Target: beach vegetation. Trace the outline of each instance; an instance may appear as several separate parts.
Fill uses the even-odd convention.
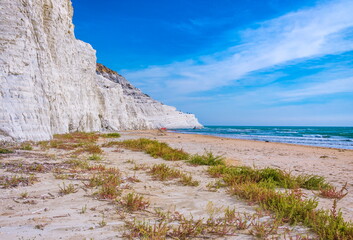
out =
[[[308,190],[313,190],[328,189],[333,187],[328,183],[326,181],[324,177],[315,175],[298,175],[296,178],[296,180],[301,188],[310,189]]]
[[[77,154],[81,154],[87,152],[85,153],[94,154],[102,154],[103,152],[103,151],[100,146],[99,146],[95,144],[88,144],[83,146],[79,149],[78,149],[73,153]]]
[[[182,160],[186,160],[189,158],[189,154],[185,152],[181,149],[177,149],[171,148],[168,144],[144,138],[139,138],[141,139],[127,140],[119,142],[114,142],[114,144],[115,145],[123,147],[131,150],[138,151],[143,151],[148,154],[155,158],[159,157],[165,160],[175,161]],[[113,143],[108,143],[108,147],[111,144],[113,144]]]
[[[169,238],[176,239],[210,239],[215,237],[234,236],[240,231],[244,232],[244,230],[249,229],[254,235],[266,237],[270,235],[275,234],[278,228],[278,224],[272,220],[269,222],[263,223],[259,220],[259,216],[255,215],[237,213],[234,209],[226,208],[223,215],[219,213],[217,218],[213,215],[205,219],[196,219],[192,216],[187,218],[182,214],[178,212],[165,212],[156,209],[155,216],[158,220],[142,221],[128,221],[127,225],[129,232],[125,233],[125,237],[131,238],[148,239],[165,239]]]
[[[187,162],[193,165],[205,165],[212,166],[221,165],[225,165],[224,157],[220,156],[216,156],[211,152],[206,152],[202,155],[197,155],[199,154],[191,155],[189,158]]]
[[[136,239],[134,238],[143,239],[150,239],[161,240],[166,239],[166,237],[170,228],[165,221],[161,221],[157,223],[151,224],[149,222],[145,222],[134,220],[133,222],[129,222],[127,225],[131,232],[123,234],[125,238],[126,237],[129,239]]]
[[[326,198],[337,199],[341,199],[347,195],[348,194],[347,183],[346,181],[345,186],[344,184],[340,190],[339,189],[338,191],[336,187],[331,187],[324,189],[320,189],[319,196]]]
[[[104,138],[118,138],[122,136],[118,133],[107,133],[105,134],[101,134],[100,136]]]
[[[54,173],[54,178],[56,179],[65,180],[69,178],[70,176],[67,174],[58,173]]]
[[[78,213],[82,214],[86,213],[87,209],[87,204],[84,204],[86,205],[82,207],[80,212]]]
[[[182,185],[187,186],[197,186],[199,185],[199,181],[193,179],[191,175],[192,174],[182,174],[180,179],[179,181]]]
[[[322,177],[311,175],[304,175],[294,176],[287,172],[277,169],[270,168],[258,169],[245,166],[213,166],[208,169],[209,174],[214,177],[222,178],[227,186],[230,193],[247,200],[252,204],[259,204],[263,209],[268,210],[274,213],[276,220],[285,223],[296,224],[300,223],[312,229],[319,237],[319,239],[351,239],[353,236],[353,224],[344,221],[341,212],[334,207],[332,211],[316,210],[318,203],[317,198],[305,198],[300,188],[305,188],[311,190],[321,189],[321,191],[330,195],[333,191],[338,192],[328,183]],[[259,236],[266,232],[261,230],[264,226],[259,225],[252,230],[255,236]],[[343,187],[340,194],[336,194],[342,196],[346,193]],[[289,190],[279,191],[278,188],[291,189]],[[333,189],[331,193],[328,189]]]
[[[23,192],[20,194],[20,198],[24,199],[28,197],[29,196],[28,192]]]
[[[21,150],[25,150],[29,151],[33,150],[33,148],[31,144],[29,143],[25,143],[21,144],[20,150],[21,148]]]
[[[144,170],[148,169],[147,165],[145,164],[137,164],[135,163],[133,167],[131,169],[135,171]]]
[[[121,191],[118,187],[118,186],[111,182],[109,182],[101,185],[101,186],[96,194],[97,195],[99,199],[114,199],[121,195]]]
[[[19,176],[15,175],[13,176],[0,176],[0,186],[2,186],[4,188],[8,188],[20,186],[28,186],[34,184],[37,180],[38,182],[38,178],[33,175],[28,176]]]
[[[193,179],[191,175],[189,174],[184,173],[181,171],[177,169],[173,168],[170,167],[165,164],[156,164],[154,165],[153,165],[148,173],[155,179],[158,180],[163,181],[175,179],[179,179],[179,183],[185,186],[198,186],[199,182]]]
[[[67,185],[64,182],[61,187],[59,184],[59,192],[61,195],[65,195],[73,193],[75,193],[79,190],[71,183]]]
[[[93,154],[89,156],[88,159],[88,160],[93,161],[101,161],[102,159],[101,155],[97,154]]]
[[[145,210],[150,204],[151,203],[147,200],[141,195],[134,193],[129,193],[123,197],[122,198],[119,202],[121,204],[129,211],[131,212],[136,211]]]
[[[254,168],[246,166],[221,166],[213,166],[208,169],[208,173],[213,177],[221,177],[229,185],[250,182],[257,183],[266,188],[270,188],[272,189],[277,187],[294,189],[297,188],[303,188],[311,190],[325,189],[330,187],[330,184],[326,182],[324,178],[319,176],[313,175],[303,175],[295,176],[288,172],[284,171],[280,169],[270,168],[269,167],[261,169]]]
[[[171,168],[165,164],[156,164],[152,166],[149,172],[149,174],[153,176],[153,178],[162,181],[169,180],[181,177],[182,173],[182,172],[176,169]]]
[[[13,153],[13,151],[8,149],[2,148],[0,148],[0,154],[6,154]]]
[[[316,199],[304,199],[300,190],[294,190],[283,192],[278,192],[273,189],[264,188],[255,183],[248,183],[234,184],[229,188],[229,192],[248,200],[249,202],[260,204],[261,207],[265,209],[273,212],[278,220],[285,223],[296,224],[300,223],[310,228],[318,235],[319,239],[351,239],[353,236],[353,226],[350,222],[345,222],[340,211],[337,211],[335,206],[332,210],[316,210],[317,205],[318,203]]]
[[[121,189],[119,189],[120,184],[122,183],[121,174],[119,170],[115,168],[110,168],[108,169],[103,166],[105,168],[101,168],[97,167],[94,169],[99,172],[98,173],[93,175],[89,180],[89,182],[84,186],[92,188],[97,187],[98,187],[98,191],[94,194],[99,197],[97,198],[104,199],[114,199],[119,196],[121,195]]]
[[[69,164],[70,166],[71,167],[77,169],[85,170],[89,168],[89,163],[87,161],[78,159],[72,159],[64,161],[65,164]]]
[[[75,154],[89,153],[92,154],[101,154],[102,152],[99,146],[95,144],[99,137],[99,134],[95,133],[77,132],[62,134],[54,134],[52,141],[46,141],[38,142],[42,149],[53,148],[60,149],[68,151],[75,150]]]
[[[223,180],[217,180],[213,181],[207,184],[206,186],[209,191],[215,192],[219,189],[226,186],[226,185]]]
[[[99,227],[103,228],[104,227],[108,224],[107,223],[105,220],[105,216],[103,212],[102,216],[102,220],[98,223]]]

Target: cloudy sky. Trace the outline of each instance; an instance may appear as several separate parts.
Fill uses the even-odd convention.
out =
[[[76,37],[89,43],[97,50],[98,61],[124,75],[129,81],[154,98],[166,104],[172,105],[185,112],[194,113],[204,125],[224,125],[343,126],[353,126],[353,0],[322,1],[302,0],[180,0],[176,1],[154,0],[106,0],[102,5],[92,0],[73,0],[75,11],[74,20]]]

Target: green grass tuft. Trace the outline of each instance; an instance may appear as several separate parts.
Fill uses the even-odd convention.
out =
[[[221,156],[214,156],[212,152],[207,152],[202,155],[195,154],[190,156],[188,162],[194,165],[207,165],[212,166],[221,165],[225,165],[224,158]]]
[[[127,140],[120,142],[114,142],[114,146],[115,145],[127,148],[132,150],[139,151],[143,151],[148,154],[155,158],[159,157],[165,160],[175,161],[180,160],[186,160],[189,158],[189,154],[185,152],[181,149],[177,149],[171,148],[168,144],[144,138],[139,138],[141,139],[131,140]],[[109,146],[109,143],[106,145]]]
[[[0,154],[4,154],[13,153],[13,151],[8,149],[0,148]]]
[[[118,133],[108,133],[106,134],[101,134],[100,136],[104,138],[118,138],[122,136]]]
[[[274,188],[278,187],[294,189],[295,188],[303,188],[311,190],[316,190],[330,187],[330,184],[327,183],[323,177],[312,175],[304,175],[294,176],[287,172],[280,169],[269,168],[257,169],[246,166],[214,166],[209,168],[208,171],[209,174],[214,177],[222,177],[225,182],[230,185],[235,184],[250,182],[259,183],[261,186],[269,188]]]

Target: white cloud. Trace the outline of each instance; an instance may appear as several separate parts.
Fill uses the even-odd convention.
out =
[[[331,2],[312,8],[290,13],[275,19],[260,23],[256,27],[240,32],[242,43],[219,54],[205,56],[201,56],[194,60],[188,60],[160,66],[153,66],[137,71],[123,71],[125,76],[136,83],[147,92],[156,93],[163,98],[175,95],[180,95],[209,90],[231,84],[240,79],[251,72],[298,59],[316,57],[322,55],[339,53],[353,49],[353,42],[345,39],[344,31],[353,27],[353,1],[349,0]]]
[[[314,97],[324,95],[334,94],[341,93],[353,93],[353,77],[348,78],[338,79],[337,79],[319,83],[313,84],[309,86],[299,89],[283,92],[280,93],[280,97],[281,96],[287,101],[295,101],[300,100],[306,98]]]

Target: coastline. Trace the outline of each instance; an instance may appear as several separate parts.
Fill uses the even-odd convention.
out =
[[[155,130],[128,131],[122,132],[122,139],[146,137],[165,142],[175,148],[180,148],[190,153],[197,153],[201,154],[206,151],[210,151],[217,155],[223,155],[229,164],[234,165],[241,165],[254,166],[258,168],[273,167],[288,171],[294,174],[302,174],[317,175],[325,177],[329,182],[339,189],[347,182],[348,195],[338,202],[338,207],[341,208],[345,219],[353,221],[353,150],[329,148],[285,143],[265,142],[251,140],[235,139],[196,134],[190,134],[170,132],[162,132]],[[322,199],[319,204],[319,208],[331,209],[333,199]],[[307,192],[308,196],[314,196],[311,192]]]
[[[101,137],[95,142],[102,151],[96,160],[88,153],[77,154],[77,149],[69,149],[50,147],[45,149],[39,144],[33,144],[33,149],[25,150],[21,147],[13,148],[14,152],[0,155],[1,166],[0,170],[1,176],[28,176],[34,174],[37,180],[33,184],[29,184],[0,188],[1,196],[0,236],[5,239],[31,238],[46,239],[84,239],[89,238],[110,239],[123,238],[130,230],[126,227],[136,219],[140,221],[154,221],[161,218],[155,214],[156,210],[164,212],[175,212],[187,217],[191,215],[196,219],[207,219],[211,213],[217,212],[221,214],[226,208],[235,208],[237,212],[250,215],[257,214],[258,205],[250,204],[243,199],[230,195],[226,188],[210,189],[218,181],[207,173],[208,166],[194,166],[182,161],[167,161],[160,158],[154,158],[140,151],[131,151],[123,147],[104,145],[111,142],[130,139],[147,138],[164,142],[175,148],[180,148],[191,154],[202,154],[207,150],[216,155],[224,155],[227,164],[239,166],[245,165],[260,168],[271,167],[289,171],[293,174],[313,174],[325,177],[328,182],[339,189],[349,180],[353,179],[353,150],[347,150],[245,140],[218,138],[220,137],[165,132],[157,130],[119,131],[121,137],[112,139]],[[118,169],[120,195],[113,199],[102,199],[97,196],[99,188],[89,187],[91,180],[103,172]],[[151,176],[150,169],[157,164],[162,164],[179,171],[197,181],[198,185],[183,185],[177,180],[160,181]],[[131,193],[137,194],[149,202],[148,210],[128,212],[121,203],[122,199]],[[353,222],[353,182],[347,184],[348,195],[338,201],[337,208],[341,209],[345,221]],[[302,225],[286,226],[282,229],[289,227],[288,233],[294,237],[298,234],[312,233]],[[317,209],[331,210],[334,200],[319,197]],[[248,233],[240,231],[235,239],[252,239]],[[60,193],[65,187],[71,185],[75,191],[68,195]],[[316,196],[314,191],[303,189],[304,197],[312,198]],[[233,236],[225,236],[217,239],[234,239]],[[270,215],[265,215],[262,220],[271,220]],[[38,170],[32,173],[27,169]],[[89,166],[94,166],[88,171]]]

